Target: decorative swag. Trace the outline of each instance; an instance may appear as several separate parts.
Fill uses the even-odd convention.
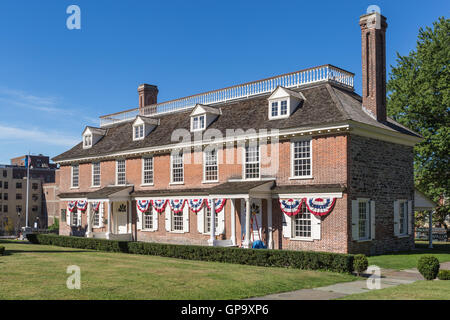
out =
[[[336,201],[336,198],[304,198],[300,199],[279,199],[280,207],[283,213],[289,216],[293,216],[297,215],[300,211],[303,203],[305,204],[310,213],[314,214],[316,216],[322,216],[326,215],[332,211]]]
[[[68,211],[72,213],[75,209],[76,208],[81,211],[84,212],[86,211],[88,204],[89,203],[85,200],[79,200],[77,201],[72,201],[68,202]]]
[[[152,205],[158,213],[162,213],[169,202],[170,208],[176,213],[180,213],[183,209],[186,202],[189,208],[195,213],[197,213],[206,205],[210,210],[212,205],[210,199],[201,199],[175,199],[167,200],[169,199],[147,200],[138,200],[136,206],[137,206],[137,210],[143,213],[148,211],[148,210]],[[215,199],[215,210],[218,214],[223,208],[226,202],[226,199]]]

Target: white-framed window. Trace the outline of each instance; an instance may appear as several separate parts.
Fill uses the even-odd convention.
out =
[[[206,119],[205,115],[198,115],[200,116],[195,116],[191,118],[191,131],[196,131],[203,130],[205,129]]]
[[[150,185],[153,184],[153,157],[146,157],[148,158],[143,158],[143,163],[142,180],[142,184],[146,184]]]
[[[172,230],[170,231],[184,231],[184,218],[183,211],[178,213],[175,213],[172,209],[171,211],[171,220],[172,218],[171,224]]]
[[[125,185],[126,183],[126,164],[125,160],[117,160],[116,163],[116,185]]]
[[[134,128],[134,131],[133,140],[139,140],[144,138],[144,124],[139,124],[141,125],[136,125],[132,128]]]
[[[312,165],[311,138],[306,140],[297,140],[291,142],[291,174],[292,178],[308,178],[312,177]]]
[[[148,230],[146,231],[153,230],[154,226],[154,220],[152,207],[150,206],[147,212],[142,213],[142,230]]]
[[[77,163],[76,165],[72,165],[71,170],[71,176],[72,174],[71,181],[71,187],[74,188],[78,188],[79,186],[79,166]]]
[[[292,224],[292,237],[298,239],[312,239],[312,216],[304,203],[302,206],[299,213],[293,217]]]
[[[288,109],[289,103],[288,99],[283,99],[279,100],[271,100],[269,103],[269,119],[278,119],[287,118],[289,115]]]
[[[101,212],[100,207],[98,211],[94,210],[91,206],[91,212],[93,216],[93,226],[96,227],[100,227],[101,222],[100,219],[100,210]]]
[[[217,149],[211,149],[213,150],[208,150],[204,152],[204,181],[208,182],[217,181],[218,181],[218,162]]]
[[[255,143],[251,143],[247,145],[246,144],[244,157],[245,159],[245,179],[259,179],[260,177],[260,159],[259,144]]]
[[[204,223],[205,229],[204,227],[205,232],[210,234],[211,232],[211,209],[206,206],[205,207],[204,219]],[[219,216],[216,212],[215,217],[215,231],[217,231],[219,224]]]
[[[173,152],[171,155],[171,182],[174,183],[183,183],[184,181],[184,173],[183,156],[183,152],[181,151],[179,152]]]
[[[399,202],[399,235],[404,235],[408,234],[408,203],[406,200],[402,200],[400,201]]]
[[[78,226],[79,223],[78,218],[78,212],[77,208],[73,208],[75,209],[71,212],[71,226]]]
[[[271,116],[274,117],[278,117],[278,108],[279,102],[277,101],[273,101],[275,102],[271,102]]]
[[[83,146],[84,148],[88,148],[92,146],[92,135],[88,134],[86,134],[85,136],[84,134],[83,141]]]
[[[375,201],[367,198],[359,198],[352,201],[352,239],[356,241],[366,241],[375,239]]]
[[[101,175],[100,162],[96,162],[98,163],[92,163],[92,186],[97,187],[101,185]]]
[[[360,240],[365,240],[370,238],[370,208],[369,201],[367,200],[360,200],[358,203],[358,235]]]

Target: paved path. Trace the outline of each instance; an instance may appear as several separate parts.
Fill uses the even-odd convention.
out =
[[[248,300],[328,300],[340,298],[352,294],[364,293],[370,291],[367,287],[367,280],[358,280],[358,281],[339,283],[333,285],[310,289],[305,289],[288,292],[269,295],[262,297],[251,298]],[[425,280],[416,268],[398,271],[387,269],[381,269],[381,288],[385,288],[395,286],[402,284],[409,284],[419,280]],[[441,269],[450,269],[450,262],[441,263]],[[366,277],[369,275],[362,275]]]

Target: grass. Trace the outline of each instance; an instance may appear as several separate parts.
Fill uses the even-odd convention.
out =
[[[369,265],[376,265],[382,268],[400,270],[408,269],[417,267],[418,259],[424,255],[431,254],[437,258],[438,258],[441,263],[450,261],[450,242],[439,242],[433,243],[433,249],[428,249],[428,243],[424,241],[416,241],[416,249],[412,251],[389,254],[377,256],[368,257]]]
[[[101,252],[52,246],[34,245],[17,241],[0,241],[0,244],[6,247],[7,255],[0,257],[0,300],[11,299],[239,299],[301,289],[330,285],[336,283],[356,280],[357,278],[351,275],[327,272],[249,266],[210,262],[192,261],[151,256]],[[66,286],[68,275],[65,270],[71,265],[78,265],[81,270],[81,290],[69,290]]]
[[[340,299],[342,300],[450,300],[450,281],[443,281],[439,280],[431,281],[424,281],[419,281],[409,284],[377,290],[373,290],[366,293],[350,295]]]

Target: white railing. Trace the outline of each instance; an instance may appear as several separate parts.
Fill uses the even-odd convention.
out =
[[[328,81],[353,89],[353,84],[354,74],[330,65],[325,65],[317,67],[281,75],[265,79],[199,94],[143,107],[140,111],[138,108],[125,111],[100,117],[101,126],[104,126],[132,119],[139,114],[147,116],[183,110],[191,108],[198,104],[216,104],[238,99],[246,98],[271,92],[279,86],[290,88],[294,88],[313,83]]]

